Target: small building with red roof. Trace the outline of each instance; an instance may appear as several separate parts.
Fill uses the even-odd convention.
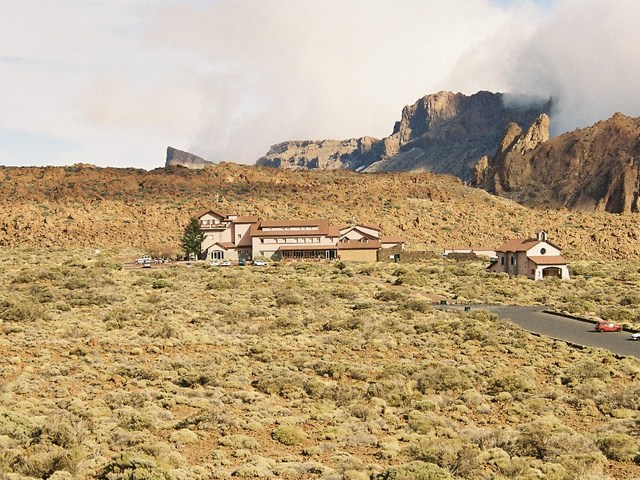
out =
[[[551,277],[563,279],[569,279],[569,272],[566,260],[563,258],[561,249],[547,240],[547,232],[541,231],[533,238],[527,238],[511,239],[496,248],[496,259],[488,269],[493,272],[500,273],[507,273],[511,275],[524,275],[531,279],[536,280]]]

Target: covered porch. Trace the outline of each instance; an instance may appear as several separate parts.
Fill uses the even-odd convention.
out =
[[[337,257],[337,247],[334,245],[319,246],[321,245],[284,245],[279,247],[277,251],[282,259],[309,260],[335,260]]]

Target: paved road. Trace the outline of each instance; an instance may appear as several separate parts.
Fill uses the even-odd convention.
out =
[[[497,314],[500,318],[510,320],[529,331],[581,345],[602,348],[617,354],[640,358],[640,342],[629,340],[630,332],[615,332],[599,333],[595,331],[593,324],[559,316],[543,313],[541,307],[495,306],[471,307],[474,308],[482,308]]]

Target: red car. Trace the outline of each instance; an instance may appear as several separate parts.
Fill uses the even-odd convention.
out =
[[[622,325],[611,322],[601,321],[596,324],[595,329],[598,332],[613,332],[622,331],[623,328]]]

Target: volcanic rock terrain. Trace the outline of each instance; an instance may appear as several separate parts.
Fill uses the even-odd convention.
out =
[[[537,211],[466,185],[457,178],[422,172],[372,173],[362,174],[345,171],[294,171],[223,163],[199,170],[176,167],[152,170],[102,168],[86,166],[30,168],[0,167],[0,246],[29,246],[37,249],[79,247],[134,247],[142,249],[159,246],[177,252],[181,234],[190,217],[206,207],[275,219],[326,218],[335,223],[366,222],[379,224],[387,235],[401,235],[408,239],[408,248],[438,251],[445,247],[476,246],[497,246],[506,239],[531,235],[541,229],[547,230],[551,239],[565,249],[567,257],[597,259],[640,258],[640,226],[635,215],[615,216],[600,212]]]
[[[525,133],[515,123],[508,126],[496,154],[490,158],[482,158],[475,167],[474,183],[494,193],[509,197],[527,205],[587,211],[603,211],[615,213],[639,212],[640,158],[640,118],[631,118],[618,113],[607,120],[601,121],[590,127],[576,130],[549,140],[549,118],[543,114]]]

